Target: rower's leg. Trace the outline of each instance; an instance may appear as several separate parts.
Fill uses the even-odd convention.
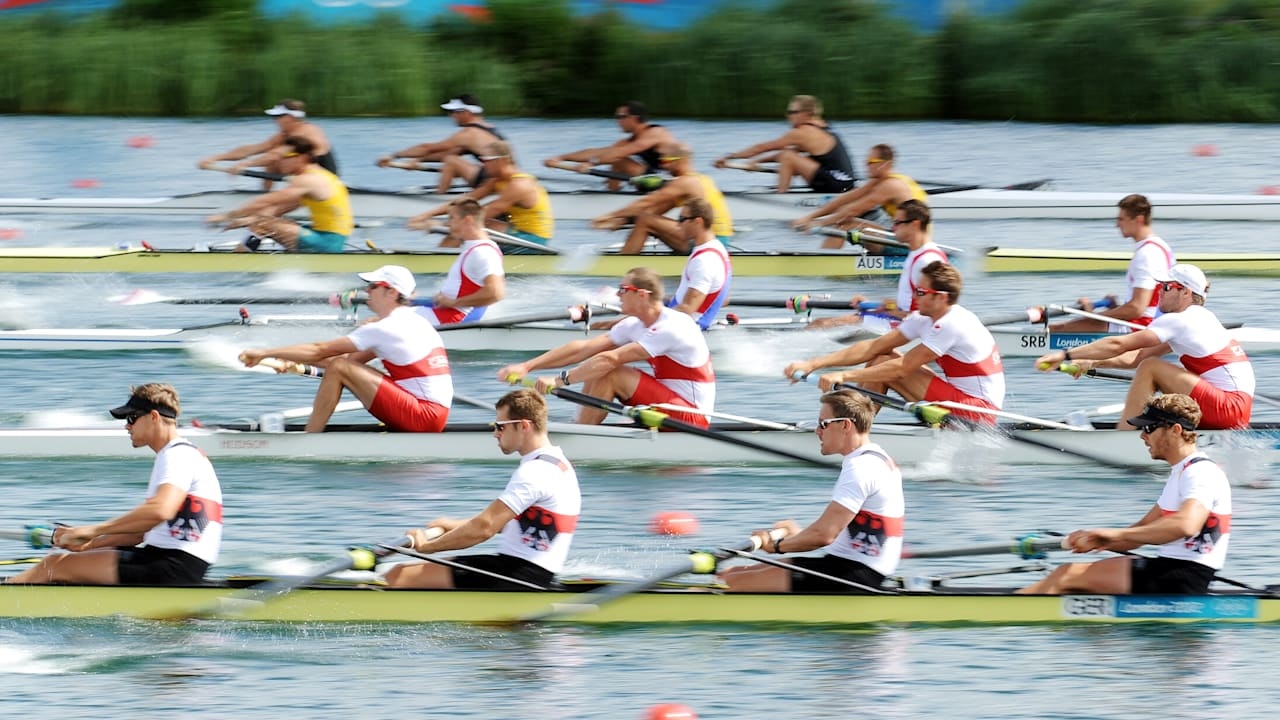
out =
[[[776,189],[777,193],[785,193],[790,189],[792,178],[796,176],[803,178],[806,183],[810,182],[818,168],[818,163],[808,156],[791,149],[787,149],[778,153],[776,158],[778,166],[778,179]]]
[[[440,179],[437,189],[437,193],[445,193],[449,191],[455,178],[460,178],[468,185],[474,186],[476,177],[482,167],[465,159],[460,155],[450,155],[442,159]]]
[[[372,405],[380,384],[386,377],[370,367],[350,360],[344,357],[330,359],[313,402],[313,409],[305,428],[306,432],[323,432],[341,398],[344,389],[349,389],[366,408]]]
[[[584,382],[582,393],[611,402],[616,398],[627,399],[634,395],[639,384],[640,371],[632,367],[621,366],[601,377]],[[578,412],[577,419],[578,424],[601,424],[607,415],[607,411],[583,406]]]
[[[681,235],[679,224],[676,220],[654,213],[643,213],[635,217],[635,224],[621,250],[621,254],[638,254],[644,249],[644,244],[649,236],[655,237],[677,252],[684,254],[688,253],[688,243]]]
[[[645,165],[628,157],[614,161],[610,166],[611,171],[633,177],[645,174],[650,171]],[[605,184],[609,190],[616,192],[624,189],[623,185],[623,181],[611,179]]]
[[[1107,558],[1090,563],[1071,563],[1059,566],[1047,576],[1038,582],[1016,591],[1017,594],[1041,594],[1054,595],[1074,593],[1127,594],[1132,591],[1131,568],[1132,558],[1127,556]]]
[[[451,589],[455,587],[452,568],[429,562],[421,563],[405,563],[394,566],[384,577],[388,585],[392,587]]]
[[[102,548],[83,552],[50,554],[34,566],[5,580],[8,583],[46,584],[56,583],[71,583],[101,585],[115,585],[119,583],[118,567],[119,559],[119,552],[112,548]]]
[[[718,573],[718,578],[728,586],[728,592],[756,592],[785,593],[791,591],[791,570],[762,563],[728,568]]]
[[[1148,358],[1139,364],[1126,397],[1124,410],[1116,427],[1120,430],[1131,430],[1136,428],[1127,422],[1128,418],[1138,415],[1156,392],[1190,394],[1201,377],[1181,367],[1158,358]]]

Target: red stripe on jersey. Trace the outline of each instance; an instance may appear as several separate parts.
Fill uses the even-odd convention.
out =
[[[714,374],[710,358],[702,365],[696,368],[685,366],[665,355],[649,358],[650,364],[654,371],[654,378],[661,380],[665,379],[672,380],[684,380],[698,382],[714,382]]]
[[[1232,339],[1224,348],[1210,355],[1199,357],[1184,355],[1179,358],[1185,368],[1198,375],[1202,375],[1211,370],[1238,362],[1247,362],[1248,358],[1245,352],[1236,340]]]
[[[383,359],[383,364],[394,381],[449,374],[450,368],[446,352],[443,347],[436,347],[424,358],[413,363],[402,365],[398,365]]]
[[[201,514],[205,515],[208,519],[221,523],[223,519],[223,507],[221,503],[189,494],[185,498],[183,509],[179,514],[197,515]]]
[[[1003,372],[1002,361],[997,348],[993,347],[991,353],[984,359],[975,363],[964,362],[948,355],[939,356],[936,361],[939,366],[948,378],[983,376],[995,375]]]
[[[887,537],[902,537],[905,523],[903,517],[890,517],[877,514],[864,510],[859,510],[850,526],[865,530],[872,534],[878,535],[882,534]]]
[[[553,527],[559,532],[570,533],[574,532],[579,519],[578,515],[559,514],[536,505],[528,508],[520,516],[531,520],[536,520],[536,524],[543,527]]]

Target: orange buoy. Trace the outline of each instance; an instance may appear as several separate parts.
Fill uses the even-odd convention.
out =
[[[1257,194],[1271,196],[1280,195],[1280,186],[1270,185],[1266,185],[1259,188],[1258,187]]]
[[[100,183],[98,180],[90,178],[83,178],[79,179],[75,179],[71,181],[71,186],[78,189],[90,189],[98,187]]]
[[[134,136],[127,139],[126,144],[128,147],[141,149],[142,148],[151,148],[154,144],[154,139],[150,136],[142,135],[140,136]]]
[[[654,534],[679,536],[696,534],[699,529],[699,523],[695,516],[687,512],[681,511],[662,511],[654,515],[649,524],[649,531]]]
[[[0,229],[0,241],[11,241],[20,239],[24,234],[21,228],[5,227]]]
[[[1209,157],[1218,156],[1220,153],[1216,145],[1210,144],[1199,144],[1192,147],[1192,154],[1198,157]]]
[[[686,705],[673,703],[666,703],[653,706],[649,708],[645,716],[645,720],[697,720],[697,714],[693,709]]]

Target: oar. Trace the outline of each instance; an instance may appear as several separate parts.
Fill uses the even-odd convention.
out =
[[[585,171],[588,175],[625,182],[638,189],[647,192],[660,188],[667,180],[661,176],[654,174],[631,176],[615,171],[592,168]],[[563,161],[553,163],[548,166],[577,173],[578,163]]]
[[[511,235],[497,230],[486,228],[486,231],[491,239],[499,245],[516,247],[534,252],[524,254],[561,255],[560,251],[554,248]]]
[[[1066,539],[1059,533],[1045,533],[1048,537],[1036,534],[1028,534],[1016,538],[1011,542],[999,544],[983,545],[951,549],[916,551],[905,549],[902,554],[903,559],[949,558],[984,555],[1013,554],[1025,560],[1044,558],[1047,551],[1065,549],[1063,544]]]
[[[1081,372],[1080,367],[1072,363],[1063,363],[1058,366],[1058,371],[1073,375],[1082,374],[1089,377],[1126,382],[1132,382],[1134,376],[1133,373],[1106,369],[1094,368]],[[1261,393],[1255,391],[1252,396],[1269,404],[1280,406],[1280,397]]]
[[[49,525],[37,524],[35,525],[26,525],[23,530],[0,530],[0,538],[28,543],[33,549],[42,549],[52,547],[52,542],[54,527]]]
[[[861,243],[863,239],[879,244],[901,248],[909,248],[907,244],[899,240],[889,231],[874,227],[863,227],[847,231],[827,226],[816,226],[809,230],[810,234],[843,238],[852,243]],[[949,254],[957,255],[964,254],[964,250],[958,247],[934,243]]]
[[[1067,306],[1059,304],[1052,304],[1042,307],[1034,307],[1008,314],[988,316],[979,318],[983,325],[988,327],[1015,323],[1031,323],[1035,324],[1045,322],[1048,318],[1061,316],[1069,312],[1085,313],[1077,306]],[[1109,299],[1101,299],[1092,306],[1096,308],[1105,308],[1113,306],[1114,302]],[[1107,320],[1112,320],[1103,316],[1097,316]]]
[[[588,305],[576,305],[556,312],[536,313],[491,320],[480,320],[440,325],[436,331],[443,332],[476,328],[509,328],[523,324],[561,320],[568,320],[574,323],[590,323],[594,313]],[[605,308],[595,314],[601,315],[615,315],[619,312]]]
[[[677,420],[658,410],[646,407],[627,406],[561,387],[551,389],[549,393],[577,404],[610,412],[637,420],[646,427],[668,429],[696,435],[750,449],[759,452],[775,455],[819,467],[837,467],[838,463],[827,462],[813,457],[758,443],[724,433]],[[532,381],[512,376],[507,379],[512,384],[532,385]]]
[[[683,412],[694,414],[776,430],[798,430],[794,424],[785,424],[743,416],[714,411],[710,411],[665,403],[654,403],[651,407],[672,412]]]
[[[554,603],[544,610],[522,616],[518,622],[537,622],[558,619],[596,611],[603,605],[652,588],[671,579],[687,573],[704,574],[714,573],[718,562],[734,555],[733,551],[752,552],[760,549],[761,541],[753,535],[750,540],[729,548],[712,551],[695,551],[680,561],[643,580],[611,586],[579,595],[574,601],[565,603]],[[770,538],[775,541],[786,538],[786,529],[778,528],[769,532]]]
[[[385,167],[414,171],[433,172],[440,172],[442,167],[438,164],[431,164],[420,161],[405,159],[399,159],[388,162]]]
[[[926,194],[941,194],[966,190],[980,189],[1033,190],[1051,182],[1051,178],[1028,181],[1002,186],[992,186],[980,184],[968,183],[946,182],[918,179],[917,183],[922,185],[939,186],[925,189]],[[775,163],[763,165],[749,161],[737,159],[730,159],[723,162],[723,168],[751,172],[777,174],[779,171]]]
[[[257,365],[271,369],[283,374],[294,374],[319,378],[324,377],[324,369],[308,364],[302,363],[271,357],[267,357],[259,361]]]
[[[853,390],[861,393],[881,405],[912,414],[927,424],[934,426],[946,424],[973,431],[982,430],[982,425],[958,417],[946,408],[934,403],[909,402],[858,386],[846,383],[840,383],[835,388]],[[990,429],[1013,441],[1039,448],[1076,457],[1105,466],[1128,471],[1146,471],[1148,467],[1115,461],[1083,451],[1062,447],[1040,439],[1012,430],[995,427]],[[1088,431],[1078,428],[1071,428],[1075,430]]]
[[[457,562],[430,554],[421,553],[401,546],[379,545],[379,548],[389,553],[395,553],[455,569],[478,574],[536,591],[546,591],[548,588],[523,580],[507,576],[477,567]]]
[[[257,608],[268,602],[313,584],[333,574],[353,570],[374,570],[378,560],[390,554],[388,547],[412,547],[412,540],[407,534],[390,542],[378,544],[374,547],[358,547],[350,549],[342,558],[334,560],[303,576],[284,576],[262,582],[244,590],[225,595],[204,606],[190,610],[170,613],[155,619],[233,618],[240,616]],[[444,533],[438,528],[430,528],[427,533],[429,537],[437,537]]]
[[[234,305],[275,304],[279,305],[309,303],[330,303],[333,296],[325,295],[302,295],[267,297],[247,296],[200,298],[178,298],[164,296],[149,290],[139,289],[128,294],[109,298],[111,302],[123,305],[169,304],[174,305]]]
[[[871,310],[879,307],[880,303],[867,301],[852,306],[849,301],[829,300],[829,295],[825,295],[820,298],[808,295],[802,294],[780,300],[732,298],[725,304],[729,306],[771,308],[781,308],[793,311],[798,314],[814,309],[846,310]]]
[[[203,169],[218,171],[228,174],[272,181],[282,181],[287,179],[287,176],[262,171],[247,169],[236,170],[229,166],[225,167],[211,167]]]

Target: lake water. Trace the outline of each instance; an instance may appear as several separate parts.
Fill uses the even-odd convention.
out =
[[[283,716],[312,717],[637,718],[658,702],[685,702],[706,718],[835,718],[863,712],[888,717],[1131,718],[1158,709],[1169,718],[1263,717],[1280,695],[1266,670],[1280,660],[1278,627],[753,629],[739,627],[547,628],[515,632],[456,626],[249,626],[209,621],[176,626],[122,620],[62,622],[0,620],[0,674],[8,683],[5,714],[38,718]],[[1280,129],[1268,126],[1111,127],[1028,125],[1012,123],[840,123],[846,142],[858,152],[879,141],[896,146],[901,170],[922,179],[999,184],[1050,176],[1058,190],[1251,192],[1279,182]],[[326,558],[352,543],[374,541],[438,515],[469,515],[500,491],[512,465],[495,451],[492,464],[397,464],[219,463],[229,521],[221,571],[272,570],[294,557]],[[806,523],[822,511],[833,477],[828,471],[791,468],[648,469],[580,467],[585,507],[568,572],[615,575],[650,572],[689,548],[721,545],[787,516]],[[268,135],[267,118],[215,121],[0,117],[1,196],[146,196],[250,185],[248,181],[194,169],[199,157]],[[165,379],[180,388],[186,416],[224,422],[309,403],[315,385],[305,379],[239,372],[180,353],[76,355],[3,354],[0,425],[101,423],[134,383]],[[910,541],[935,547],[994,542],[1028,531],[1131,523],[1154,502],[1159,478],[1131,478],[1098,467],[990,467],[918,477],[907,486]],[[325,292],[352,286],[353,276],[128,276],[0,276],[0,320],[47,326],[101,325],[175,327],[229,318],[234,308],[115,305],[108,298],[140,287],[180,296]],[[982,313],[1123,291],[1122,277],[1060,275],[982,277],[973,262],[985,246],[1127,248],[1109,221],[941,223],[936,239],[968,250],[964,304]],[[126,511],[144,492],[150,460],[69,462],[2,461],[3,526],[50,520],[89,522]],[[781,379],[780,368],[806,348],[756,344],[717,359],[721,411],[781,420],[813,418],[818,390]],[[9,244],[51,245],[157,241],[176,246],[223,238],[193,222],[47,216],[0,220]],[[373,167],[376,156],[448,133],[447,119],[324,120],[349,183],[392,189],[423,178]],[[1238,479],[1232,555],[1225,575],[1259,584],[1273,583],[1279,500],[1264,476]],[[1008,410],[1046,417],[1121,400],[1124,385],[1036,373],[1028,360],[1010,359]],[[564,150],[609,143],[618,136],[612,121],[499,120],[527,168],[547,175],[538,160]],[[1274,224],[1161,222],[1156,207],[1156,228],[1177,250],[1276,250]],[[1214,277],[1209,305],[1224,319],[1274,326],[1275,281]],[[783,124],[674,121],[668,124],[700,153],[700,163],[782,132]],[[513,314],[578,302],[613,279],[516,279],[500,312]],[[801,292],[891,295],[893,282],[743,277],[734,287],[736,296],[781,298]],[[491,401],[505,391],[492,373],[521,355],[495,353],[454,358],[458,391]],[[702,521],[699,536],[674,540],[645,533],[650,516],[661,510],[688,510]],[[758,227],[740,238],[744,247],[817,244],[778,227]],[[904,564],[912,574],[1014,564],[998,559]],[[562,223],[557,241],[571,244],[608,242],[618,238]],[[1260,391],[1277,394],[1280,361],[1255,357]],[[381,243],[426,246],[429,241],[398,227],[374,229]],[[748,187],[760,177],[716,171],[723,187]],[[457,420],[487,420],[482,410],[458,407]],[[555,419],[569,420],[575,408],[553,400]],[[1190,151],[1208,143],[1220,154],[1203,158]],[[129,138],[152,137],[149,148],[129,147]],[[73,189],[83,179],[98,180],[96,189]],[[1259,404],[1255,419],[1277,419]],[[22,557],[15,543],[2,557]]]

